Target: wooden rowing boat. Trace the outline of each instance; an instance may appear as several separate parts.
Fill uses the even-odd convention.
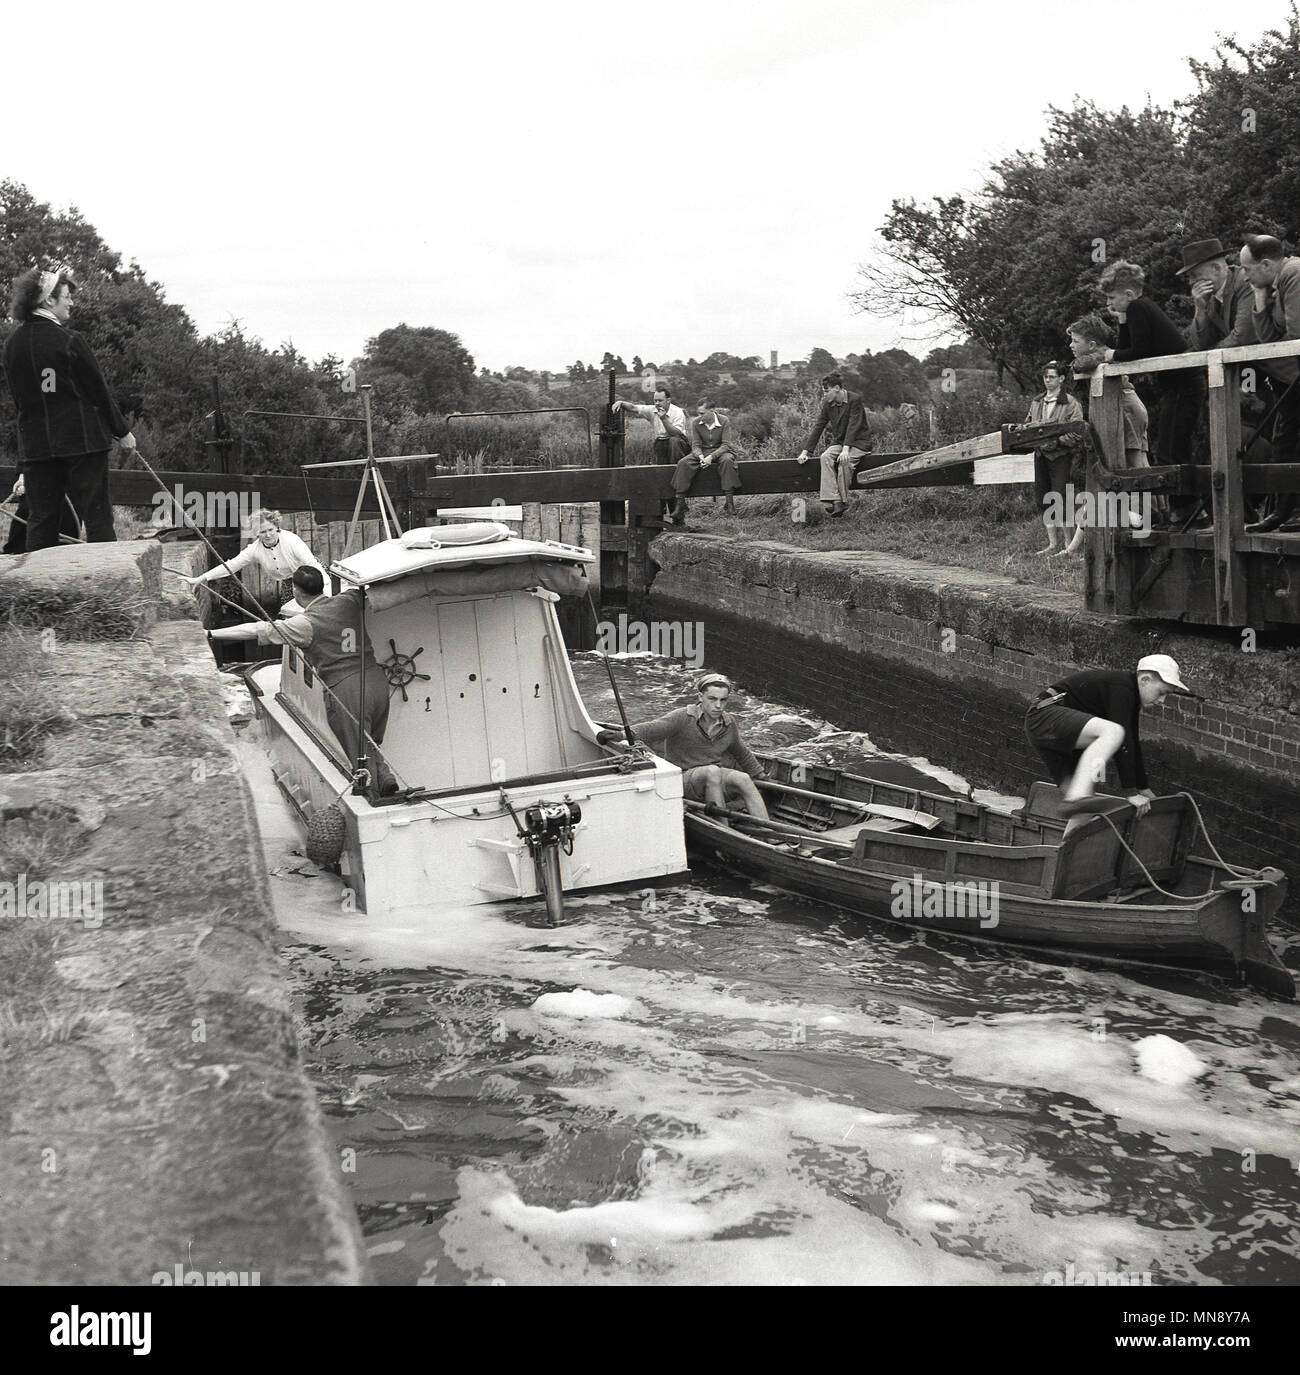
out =
[[[1286,876],[1278,869],[1246,870],[1191,852],[1203,835],[1195,805],[1186,794],[1155,799],[1142,818],[1123,797],[1065,837],[1056,787],[1036,782],[1022,811],[1010,815],[973,801],[878,782],[835,768],[762,757],[769,777],[760,782],[771,817],[769,824],[732,810],[722,816],[688,803],[686,830],[692,849],[785,889],[858,913],[929,931],[1103,959],[1228,971],[1274,997],[1295,998],[1295,981],[1270,946],[1265,930],[1286,896]]]

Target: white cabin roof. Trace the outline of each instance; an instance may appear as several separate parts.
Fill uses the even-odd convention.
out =
[[[504,524],[492,522],[416,528],[395,539],[387,540],[330,565],[330,571],[354,587],[392,581],[432,568],[499,564],[537,558],[572,564],[593,564],[597,557],[590,549],[549,540],[542,542],[515,537]]]

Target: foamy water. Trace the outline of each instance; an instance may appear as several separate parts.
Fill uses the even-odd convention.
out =
[[[397,1284],[742,1283],[1043,1284],[1066,1268],[1151,1275],[1151,1284],[1300,1281],[1300,1029],[1294,1009],[1195,975],[1143,979],[1049,963],[867,922],[706,867],[647,906],[630,894],[568,898],[568,926],[537,930],[532,904],[479,907],[400,924],[342,911],[337,878],[293,873],[272,883],[297,991],[304,1057],[337,1141],[380,1282]],[[885,764],[869,741],[782,706],[741,698],[749,739],[813,756]],[[273,867],[301,839],[254,743],[241,744]],[[657,660],[622,665],[620,688],[635,721],[672,706],[681,676]],[[576,671],[595,716],[611,719],[603,667],[580,659]]]

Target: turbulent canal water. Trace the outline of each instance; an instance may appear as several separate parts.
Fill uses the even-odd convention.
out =
[[[701,866],[688,884],[657,892],[568,898],[569,926],[538,930],[533,904],[472,908],[415,926],[342,911],[336,878],[298,873],[286,853],[302,841],[253,738],[240,746],[254,788],[295,995],[303,1057],[339,1149],[378,1281],[385,1284],[1300,1284],[1300,1019],[1294,1009],[1205,976],[1120,973],[1051,963],[871,922]],[[732,697],[751,743],[926,787],[966,785],[940,769],[880,754],[867,739],[738,690]],[[641,658],[620,664],[620,689],[633,721],[692,699],[678,666]],[[580,655],[574,668],[594,716],[616,719],[600,661]],[[1277,933],[1288,965],[1300,956],[1296,933]]]

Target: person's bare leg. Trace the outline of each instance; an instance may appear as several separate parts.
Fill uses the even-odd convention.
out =
[[[1075,527],[1075,532],[1068,545],[1056,551],[1056,556],[1064,556],[1071,555],[1077,552],[1083,543],[1083,533],[1084,527],[1080,525]]]
[[[716,766],[707,766],[703,778],[706,802],[710,806],[714,806],[726,810],[726,801],[722,770]]]
[[[1083,748],[1072,778],[1064,790],[1064,799],[1068,801],[1094,795],[1097,785],[1104,780],[1107,764],[1124,743],[1125,729],[1117,723],[1098,717],[1092,717],[1081,730],[1075,748]]]
[[[1048,555],[1062,552],[1064,544],[1064,537],[1059,526],[1044,512],[1044,523],[1048,543],[1046,547],[1035,552],[1039,555]]]
[[[761,819],[769,819],[769,814],[761,795],[752,778],[742,772],[727,770],[724,775],[726,785],[730,791],[737,795],[744,806],[751,814]]]

